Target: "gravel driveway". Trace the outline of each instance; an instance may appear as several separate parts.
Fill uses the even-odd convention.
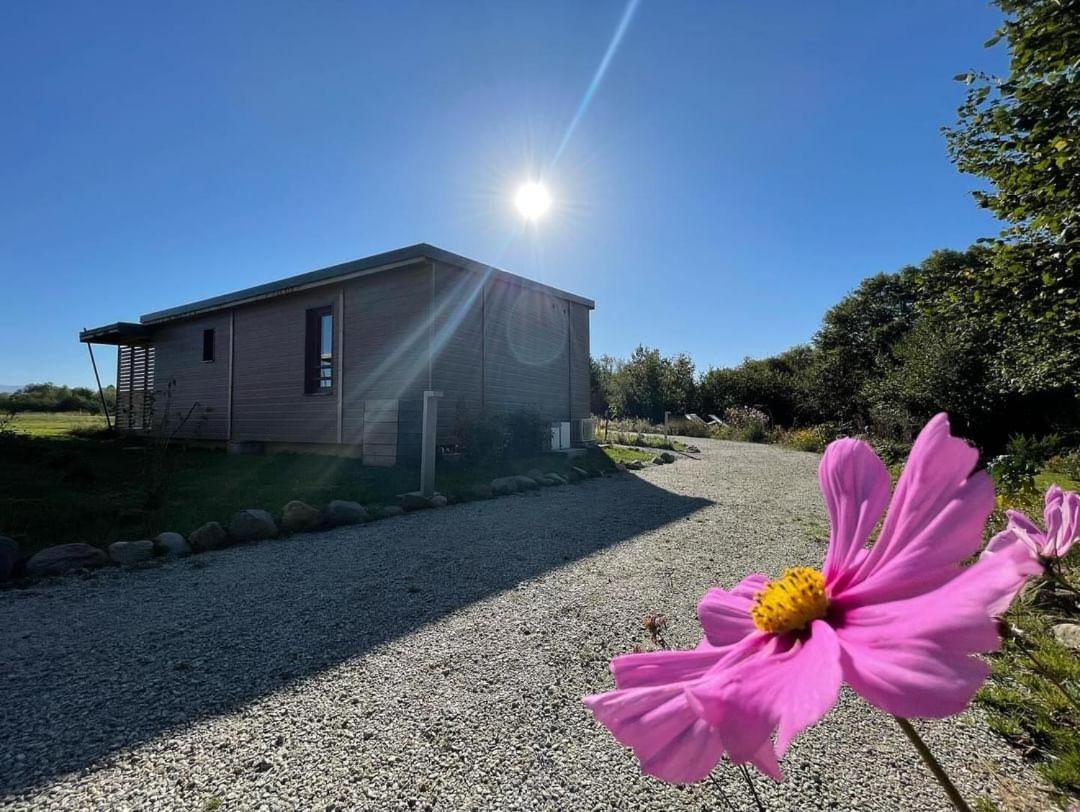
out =
[[[790,564],[820,565],[826,521],[815,479],[817,457],[772,447],[694,440],[703,453],[662,468],[327,532],[224,550],[134,573],[109,572],[0,593],[0,803],[16,808],[353,809],[724,809],[709,783],[678,789],[640,776],[632,757],[591,719],[578,697],[610,687],[607,659],[646,639],[639,622],[646,611],[666,613],[674,646],[696,644],[695,602],[710,584],[729,586],[753,569],[776,575]],[[772,809],[936,809],[946,804],[894,723],[846,692],[826,720],[794,743],[783,764],[788,779],[779,786],[759,777],[756,785]],[[1035,780],[1019,759],[973,712],[949,722],[921,726],[967,796],[1013,797],[1013,786]],[[734,770],[722,766],[717,774],[737,807],[753,807]]]

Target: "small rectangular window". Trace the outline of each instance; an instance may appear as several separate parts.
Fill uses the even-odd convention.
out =
[[[203,341],[202,358],[203,362],[213,362],[215,359],[215,329],[203,329]]]
[[[333,322],[332,307],[326,306],[308,310],[306,314],[305,359],[305,392],[309,394],[331,391],[333,386]]]

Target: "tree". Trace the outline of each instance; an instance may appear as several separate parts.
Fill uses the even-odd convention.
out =
[[[992,241],[990,260],[983,272],[971,276],[964,292],[966,300],[995,324],[1005,339],[992,367],[1002,391],[1032,392],[1054,388],[1080,386],[1080,188],[1080,127],[1076,112],[1080,107],[1080,0],[995,0],[1007,19],[987,44],[988,48],[1004,40],[1010,53],[1010,74],[1003,78],[971,72],[956,77],[969,85],[956,125],[945,130],[950,157],[962,171],[987,179],[991,187],[973,192],[977,202],[1008,224]]]

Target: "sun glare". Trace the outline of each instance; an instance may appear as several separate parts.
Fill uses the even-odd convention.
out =
[[[536,221],[551,207],[551,197],[546,188],[540,182],[530,181],[520,187],[515,197],[515,204],[519,211],[526,219]]]

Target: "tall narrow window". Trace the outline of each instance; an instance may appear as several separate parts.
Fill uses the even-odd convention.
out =
[[[333,322],[332,307],[326,306],[307,310],[306,317],[305,371],[305,392],[309,394],[331,391],[333,386]]]
[[[205,329],[203,332],[203,341],[202,358],[203,362],[213,362],[215,359],[215,329]]]

